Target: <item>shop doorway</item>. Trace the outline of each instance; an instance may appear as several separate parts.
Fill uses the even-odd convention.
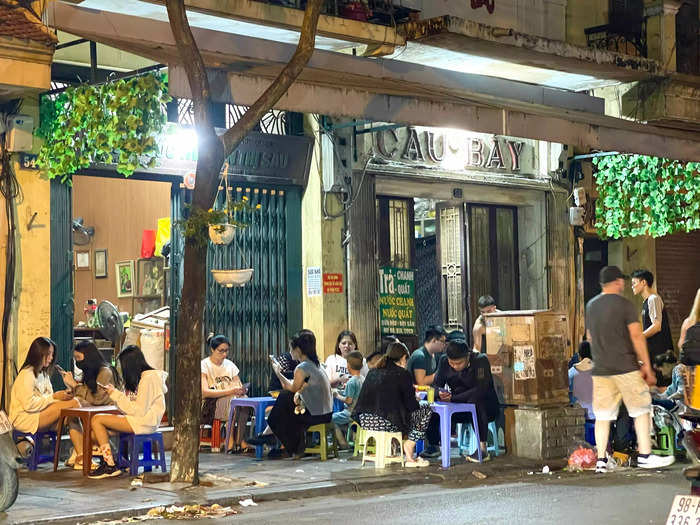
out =
[[[584,238],[583,268],[584,286],[584,306],[591,299],[600,293],[599,275],[602,268],[608,265],[608,242],[594,237]]]
[[[446,329],[462,329],[468,334],[478,314],[478,298],[483,295],[492,295],[501,310],[520,309],[518,252],[517,208],[513,207],[463,203],[456,205],[441,203],[437,207],[438,212],[437,233],[443,318]]]

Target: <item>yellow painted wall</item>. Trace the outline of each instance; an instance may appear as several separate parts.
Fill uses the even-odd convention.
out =
[[[15,300],[16,314],[10,327],[7,356],[9,362],[7,382],[8,391],[14,376],[14,369],[22,365],[31,341],[38,336],[50,336],[51,321],[50,304],[50,182],[41,178],[37,170],[20,170],[18,155],[14,155],[14,168],[22,193],[16,202],[17,229],[19,237],[19,249],[17,255],[17,279],[16,288],[18,292]],[[3,201],[0,229],[0,258],[3,262],[0,266],[0,280],[4,288],[6,264],[7,234],[5,208]],[[23,101],[22,113],[34,116],[36,126],[38,119],[38,98],[28,98]],[[27,226],[34,213],[38,213],[29,230]],[[38,139],[34,140],[34,152],[38,152]],[[2,315],[2,302],[0,302],[0,315]]]
[[[341,244],[344,224],[343,217],[332,220],[324,220],[322,207],[321,156],[318,137],[318,126],[313,117],[307,114],[305,123],[306,133],[313,133],[316,138],[308,184],[302,200],[302,255],[304,278],[303,323],[304,327],[313,331],[317,339],[317,351],[322,360],[333,353],[336,339],[339,332],[347,328],[347,322],[345,261]],[[307,271],[308,267],[320,267],[323,273],[343,274],[343,294],[323,294],[319,296],[309,297],[307,293]],[[336,198],[329,194],[326,199],[326,206],[329,214],[334,214],[341,210]]]

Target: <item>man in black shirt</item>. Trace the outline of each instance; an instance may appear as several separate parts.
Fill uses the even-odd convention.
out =
[[[479,428],[479,439],[484,461],[489,461],[486,443],[488,432],[488,423],[495,420],[499,411],[499,404],[492,378],[490,364],[487,357],[483,354],[470,351],[465,342],[461,341],[451,341],[447,347],[446,354],[440,361],[433,384],[434,388],[439,389],[439,399],[444,402],[469,403],[476,405],[477,416]],[[440,443],[440,423],[438,414],[433,414],[427,433],[428,442],[432,444]],[[471,413],[456,413],[452,418],[453,426],[457,423],[471,423]],[[466,459],[478,463],[478,456],[476,452]],[[450,447],[449,443],[442,445]]]

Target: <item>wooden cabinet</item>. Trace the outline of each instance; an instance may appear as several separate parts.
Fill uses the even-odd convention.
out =
[[[484,315],[486,329],[487,351],[497,393],[502,403],[529,406],[548,406],[568,403],[568,368],[567,349],[569,345],[567,314],[545,311],[508,311]]]

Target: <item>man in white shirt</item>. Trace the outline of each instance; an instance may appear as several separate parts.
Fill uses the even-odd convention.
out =
[[[642,309],[642,321],[643,333],[646,339],[651,363],[655,363],[655,358],[669,350],[673,350],[673,346],[668,316],[662,300],[652,287],[654,282],[654,275],[648,270],[641,269],[633,272],[631,276],[631,285],[634,294],[641,296],[644,301]]]

